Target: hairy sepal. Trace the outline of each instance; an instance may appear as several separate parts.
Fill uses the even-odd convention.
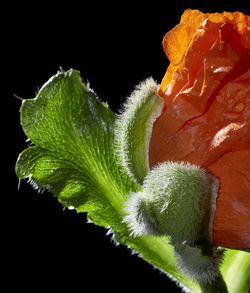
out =
[[[115,129],[115,146],[116,156],[119,163],[129,176],[133,178],[138,183],[142,184],[145,177],[149,170],[149,144],[152,132],[153,125],[157,117],[161,114],[164,103],[163,99],[157,94],[158,87],[152,78],[149,78],[139,84],[125,102],[120,113],[117,117]]]
[[[124,209],[126,214],[124,220],[131,231],[131,236],[170,236],[171,242],[174,248],[179,269],[189,277],[205,284],[209,284],[220,277],[219,264],[221,263],[224,250],[221,250],[212,245],[209,231],[210,221],[206,218],[213,217],[214,199],[213,193],[217,193],[218,187],[217,179],[213,178],[206,170],[194,165],[182,162],[164,162],[159,165],[149,172],[144,181],[142,191],[138,192],[132,192],[128,198]]]
[[[216,190],[217,181],[203,169],[197,166],[188,163],[164,162],[149,172],[144,181],[143,186],[143,191],[131,195],[127,202],[125,210],[127,214],[125,219],[132,230],[132,234],[137,235],[145,234],[146,235],[166,235],[170,236],[173,242],[181,242],[185,241],[187,244],[192,245],[201,239],[205,238],[210,242],[209,229],[209,223],[207,219],[211,214],[211,194],[212,190]]]
[[[127,202],[126,202],[124,210],[126,214],[123,221],[127,224],[131,232],[131,234],[130,235],[134,237],[146,235],[147,236],[152,235],[157,236],[161,236],[161,232],[157,230],[157,224],[148,215],[145,204],[144,193],[142,192],[137,192],[139,193],[132,192],[134,193],[129,194]]]
[[[206,244],[194,246],[190,246],[185,243],[173,243],[177,260],[178,266],[180,270],[191,278],[205,284],[207,283],[211,283],[220,275],[219,266],[222,263],[224,250],[211,245]]]

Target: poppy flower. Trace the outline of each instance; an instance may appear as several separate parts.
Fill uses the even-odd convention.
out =
[[[205,169],[219,180],[219,187],[213,224],[213,244],[226,247],[239,249],[250,248],[250,17],[238,12],[231,13],[227,12],[222,13],[204,14],[197,10],[189,10],[184,12],[178,25],[166,34],[163,40],[163,47],[170,63],[159,89],[158,94],[164,98],[164,107],[160,116],[154,124],[149,151],[149,163],[151,168],[163,161],[182,161],[197,165]]]

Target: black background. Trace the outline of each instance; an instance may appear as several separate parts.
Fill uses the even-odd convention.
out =
[[[33,98],[40,87],[61,67],[65,70],[72,68],[80,70],[83,81],[89,81],[91,86],[103,101],[107,101],[114,112],[140,81],[151,75],[159,84],[168,66],[168,61],[164,54],[161,43],[164,34],[178,23],[182,13],[188,7],[178,8],[157,6],[144,2],[144,6],[128,5],[123,2],[111,5],[96,3],[91,4],[67,2],[62,1],[58,6],[41,2],[34,5],[13,5],[2,10],[2,15],[5,19],[2,24],[2,88],[4,92],[2,99],[2,163],[2,185],[1,194],[2,236],[5,279],[10,288],[17,286],[21,289],[35,291],[68,289],[71,293],[90,289],[95,291],[108,289],[110,293],[121,289],[130,291],[151,289],[157,292],[163,289],[167,292],[180,292],[176,285],[164,275],[136,255],[132,255],[128,248],[121,246],[116,247],[106,235],[107,230],[86,222],[86,215],[63,209],[54,196],[46,192],[40,195],[23,180],[18,191],[18,180],[15,175],[14,167],[17,156],[27,145],[26,138],[21,129],[19,118],[20,101],[14,95],[24,98]],[[249,8],[204,8],[188,6],[206,12],[239,10],[249,15]]]

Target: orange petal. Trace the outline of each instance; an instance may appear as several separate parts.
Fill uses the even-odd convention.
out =
[[[214,218],[213,233],[213,244],[221,246],[235,248],[250,248],[250,199],[250,149],[240,151],[230,152],[226,154],[214,164],[209,167],[210,171],[216,174],[220,179],[220,192],[217,201],[217,207]]]
[[[181,62],[188,47],[192,39],[194,34],[197,30],[206,16],[202,13],[200,11],[196,10],[187,9],[182,16],[180,22],[177,26],[167,33],[163,39],[163,46],[165,53],[170,61],[173,65],[177,65]]]
[[[149,158],[151,168],[161,162],[169,160],[189,162],[205,168],[220,180],[220,193],[218,197],[213,226],[215,244],[233,248],[249,248],[250,222],[250,187],[249,182],[250,160],[250,35],[249,17],[239,12],[231,13],[225,12],[221,14],[203,14],[197,11],[186,10],[182,17],[180,24],[165,36],[163,43],[165,51],[171,62],[161,84],[159,94],[165,99],[165,106],[161,116],[155,122],[150,143]],[[229,220],[231,214],[233,220]]]

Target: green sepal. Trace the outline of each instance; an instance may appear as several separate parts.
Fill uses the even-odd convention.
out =
[[[210,221],[207,221],[213,213],[213,205],[211,205],[211,198],[216,198],[218,187],[217,179],[213,178],[207,171],[197,166],[181,162],[165,162],[160,164],[149,172],[144,181],[142,192],[132,193],[128,199],[126,209],[127,216],[125,218],[134,235],[165,235],[170,236],[173,242],[187,242],[187,244],[192,245],[204,238],[211,242],[209,234]]]
[[[115,132],[115,137],[116,153],[118,161],[123,168],[127,173],[130,176],[137,182],[141,184],[149,171],[149,144],[152,132],[153,125],[156,119],[162,112],[164,101],[157,93],[158,87],[151,77],[137,86],[133,93],[129,96],[124,104],[121,112],[117,117]]]
[[[174,247],[179,269],[186,274],[191,278],[199,281],[199,283],[204,285],[208,283],[211,283],[218,278],[219,275],[221,275],[219,267],[223,260],[223,255],[225,250],[212,245],[205,242],[203,244],[195,245],[191,246],[184,242],[180,243],[174,242],[176,243],[172,243]]]

